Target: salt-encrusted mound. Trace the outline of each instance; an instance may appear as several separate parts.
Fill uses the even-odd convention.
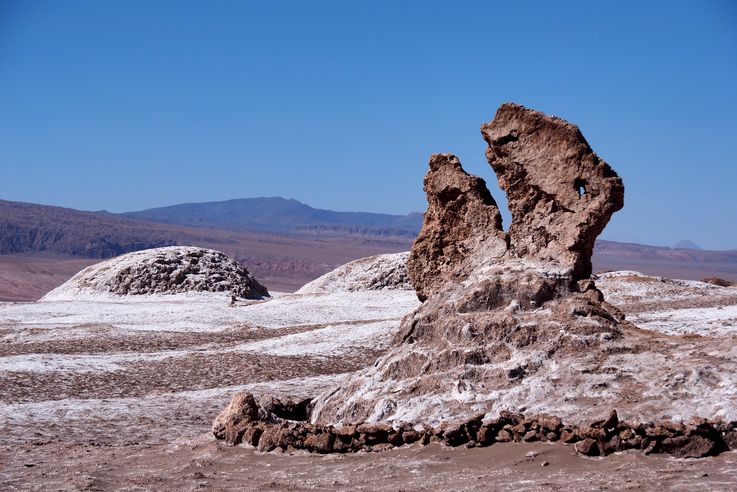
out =
[[[413,290],[407,267],[408,252],[385,254],[368,257],[349,262],[305,285],[296,294],[315,294],[351,291],[380,290]]]
[[[175,294],[197,292],[228,293],[238,298],[249,299],[258,299],[269,296],[267,289],[263,286],[242,266],[222,252],[195,247],[183,246],[174,246],[144,250],[126,254],[91,266],[81,271],[61,286],[48,293],[41,301],[73,300],[88,297],[117,295]]]

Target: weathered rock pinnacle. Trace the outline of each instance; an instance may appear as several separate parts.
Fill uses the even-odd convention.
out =
[[[622,181],[609,165],[594,153],[577,127],[561,119],[511,103],[506,103],[499,108],[493,121],[482,125],[481,132],[488,145],[487,158],[497,175],[500,187],[506,192],[512,221],[509,231],[512,249],[516,255],[547,261],[555,261],[572,268],[574,277],[578,279],[587,278],[591,273],[591,257],[596,237],[600,234],[614,213],[624,206],[624,187]]]
[[[428,204],[423,227],[415,242],[407,266],[422,306],[403,319],[392,349],[372,366],[354,374],[344,386],[317,397],[311,419],[314,423],[410,421],[434,425],[444,421],[467,418],[472,414],[533,407],[548,410],[551,402],[566,401],[566,387],[553,384],[550,379],[568,379],[575,385],[578,364],[597,368],[596,361],[626,339],[625,332],[636,328],[624,321],[622,314],[606,302],[591,280],[586,280],[591,270],[590,259],[594,241],[614,212],[623,206],[623,184],[613,170],[593,153],[577,128],[565,121],[513,104],[504,104],[492,122],[482,126],[482,132],[489,144],[488,158],[508,198],[513,219],[509,235],[504,233],[498,208],[482,179],[466,174],[455,155],[433,154],[424,183]]]
[[[462,281],[470,272],[462,268],[469,254],[480,252],[487,256],[496,258],[504,255],[507,250],[506,236],[502,228],[502,219],[496,203],[489,192],[483,179],[467,174],[456,157],[450,154],[433,154],[430,159],[430,170],[424,178],[424,187],[429,205],[424,217],[423,226],[413,246],[408,262],[408,268],[419,299],[423,301],[433,294],[448,281]]]

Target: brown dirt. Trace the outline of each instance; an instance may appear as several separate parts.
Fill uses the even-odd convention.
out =
[[[377,453],[359,453],[350,455],[260,454],[244,446],[232,448],[203,436],[192,441],[166,445],[99,446],[82,444],[49,444],[41,446],[0,447],[0,486],[5,490],[371,490],[663,490],[692,490],[697,482],[702,490],[733,490],[737,479],[737,453],[728,453],[706,460],[684,460],[626,452],[603,458],[584,458],[576,455],[572,446],[553,444],[506,443],[479,449],[449,448],[434,444],[408,447]]]
[[[51,290],[59,286],[83,268],[99,261],[91,259],[71,259],[34,257],[17,255],[0,255],[0,301],[29,300],[36,300]]]

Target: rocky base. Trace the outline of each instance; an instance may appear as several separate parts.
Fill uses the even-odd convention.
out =
[[[619,420],[616,411],[612,411],[608,418],[585,425],[572,426],[564,424],[559,417],[547,415],[532,416],[503,412],[495,419],[489,420],[480,414],[462,422],[448,423],[438,427],[419,427],[406,423],[392,426],[382,423],[361,423],[336,427],[329,425],[317,425],[306,422],[310,401],[284,402],[272,397],[266,397],[258,404],[251,393],[241,392],[235,395],[227,408],[218,416],[213,425],[214,437],[235,445],[242,443],[251,445],[263,452],[269,452],[279,448],[286,451],[299,450],[321,453],[343,453],[363,451],[381,451],[408,444],[418,443],[424,445],[435,442],[451,446],[482,447],[505,442],[559,442],[573,445],[579,454],[587,456],[605,456],[614,452],[634,449],[646,453],[666,453],[678,458],[700,458],[715,455],[728,450],[737,450],[737,422],[710,421],[696,417],[685,423],[669,422],[635,424]]]

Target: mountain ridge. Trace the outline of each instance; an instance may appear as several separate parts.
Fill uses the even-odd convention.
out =
[[[422,214],[417,212],[404,215],[364,212],[342,212],[316,208],[296,200],[279,197],[257,197],[233,199],[213,202],[185,203],[117,214],[122,217],[161,223],[185,225],[191,227],[203,227],[237,231],[252,231],[312,234],[331,231],[335,233],[348,232],[355,234],[387,236],[388,235],[414,237],[422,226]]]
[[[371,225],[321,224],[301,225],[285,232],[232,230],[161,223],[129,218],[107,212],[90,212],[55,206],[0,200],[0,298],[8,300],[32,300],[59,285],[82,267],[92,262],[138,250],[171,245],[196,246],[219,250],[237,259],[271,290],[292,291],[325,273],[351,260],[383,253],[394,253],[409,250],[415,236],[406,229],[398,231],[388,225],[375,222]],[[712,276],[737,282],[737,251],[716,251],[673,248],[598,240],[594,253],[594,271],[617,270],[634,270],[651,275],[697,280]]]

